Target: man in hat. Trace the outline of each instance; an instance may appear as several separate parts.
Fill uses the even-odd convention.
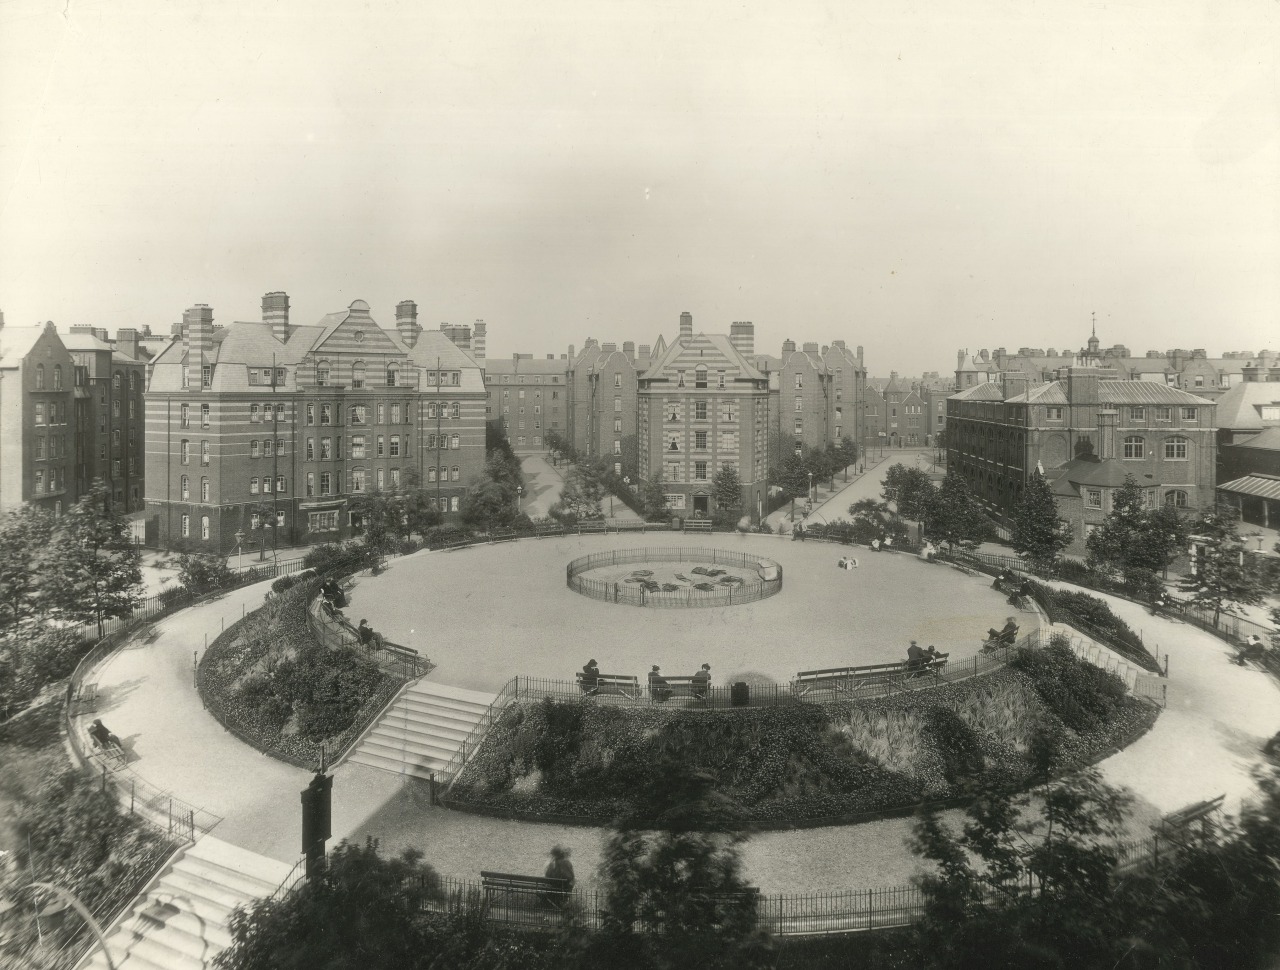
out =
[[[699,671],[694,674],[692,678],[692,696],[698,699],[706,699],[711,678],[709,663],[704,663]]]
[[[548,904],[558,909],[563,908],[568,901],[567,894],[571,892],[576,881],[575,874],[572,864],[569,860],[570,849],[557,844],[551,848],[550,853],[551,860],[545,870],[544,876],[549,879],[556,879],[560,881],[563,887],[560,891],[544,893],[542,898]]]
[[[596,659],[590,659],[582,669],[581,688],[584,694],[590,696],[595,694],[598,690],[599,676],[600,672]]]
[[[924,652],[918,645],[917,641],[912,640],[907,652],[907,663],[908,669],[914,670],[920,667],[924,661]]]
[[[653,665],[648,675],[648,685],[650,693],[652,699],[660,703],[665,702],[671,695],[671,691],[665,679],[660,674],[660,669],[659,665]]]

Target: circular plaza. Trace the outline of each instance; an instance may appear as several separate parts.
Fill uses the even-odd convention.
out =
[[[613,603],[582,596],[566,585],[566,565],[585,556],[618,548],[633,552],[687,549],[690,568],[700,563],[707,538],[666,532],[646,535],[562,537],[474,546],[448,553],[420,553],[393,561],[384,573],[359,580],[346,615],[367,618],[386,638],[414,649],[437,665],[430,679],[474,690],[497,691],[515,674],[569,679],[589,659],[596,659],[602,672],[640,675],[656,664],[669,674],[692,673],[708,662],[715,683],[788,683],[799,670],[904,661],[911,639],[951,655],[952,661],[977,654],[984,634],[1013,611],[986,579],[970,577],[942,565],[924,563],[910,554],[853,549],[859,568],[843,570],[836,565],[850,547],[753,535],[723,537],[716,548],[781,565],[786,586],[767,598],[722,608],[684,609],[621,609]],[[1033,614],[1017,618],[1027,632],[1038,620]],[[628,576],[635,566],[616,567]]]

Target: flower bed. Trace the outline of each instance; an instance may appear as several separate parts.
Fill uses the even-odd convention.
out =
[[[270,597],[265,605],[225,631],[207,650],[199,668],[198,686],[205,706],[228,728],[248,743],[292,763],[310,767],[318,763],[322,746],[333,758],[353,742],[368,720],[387,704],[401,684],[371,662],[346,649],[331,650],[314,641],[306,622],[307,603],[318,591],[319,579],[308,579]]]
[[[1050,646],[1016,667],[916,694],[902,694],[861,702],[795,705],[714,713],[684,710],[631,709],[592,704],[543,701],[508,708],[453,786],[448,800],[457,807],[518,817],[553,817],[602,825],[622,813],[643,811],[647,793],[664,784],[661,765],[667,755],[709,771],[717,780],[717,790],[744,807],[746,820],[763,824],[822,824],[857,816],[905,811],[922,802],[959,797],[975,783],[1021,788],[1050,771],[1071,770],[1129,742],[1155,720],[1158,710],[1125,694],[1121,681],[1075,657],[1066,646]]]
[[[1068,623],[1128,660],[1151,672],[1161,672],[1158,662],[1147,650],[1140,637],[1119,617],[1115,615],[1105,601],[1083,592],[1050,588],[1033,580],[1026,580],[1033,587],[1033,594],[1040,603],[1048,602],[1051,614],[1058,620]]]

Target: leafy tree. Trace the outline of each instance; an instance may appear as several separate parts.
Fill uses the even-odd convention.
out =
[[[432,503],[430,490],[424,487],[416,471],[409,470],[404,473],[402,486],[400,491],[403,535],[407,537],[414,534],[424,535],[431,529],[440,525],[443,517],[439,510]]]
[[[660,474],[655,474],[652,478],[642,483],[639,492],[639,499],[647,519],[654,521],[663,519],[668,511],[667,507],[665,491]]]
[[[730,511],[735,513],[740,512],[742,505],[742,491],[740,478],[735,467],[731,465],[725,465],[715,475],[713,481],[713,490],[716,507],[722,510]]]
[[[109,618],[127,615],[141,602],[142,580],[139,551],[131,541],[127,525],[121,513],[108,502],[109,494],[105,485],[98,479],[86,495],[61,518],[39,559],[45,604],[62,618],[79,622],[96,622],[100,638],[103,634],[103,623]]]
[[[178,559],[179,580],[184,588],[193,595],[199,595],[209,591],[227,586],[231,583],[234,573],[228,566],[225,559],[219,556],[196,554],[182,554]]]
[[[485,478],[472,486],[462,501],[461,510],[463,522],[476,529],[487,531],[508,526],[520,514],[515,489],[500,482]]]
[[[917,819],[914,850],[934,866],[934,871],[917,879],[926,899],[924,918],[918,928],[919,953],[924,967],[1007,967],[1114,966],[1128,945],[1122,930],[1122,916],[1110,903],[1116,887],[1114,840],[1119,836],[1129,797],[1103,783],[1097,771],[1088,770],[1041,791],[1033,813],[1029,813],[1030,798],[993,792],[979,796],[967,810],[967,819],[959,835],[931,812]]]
[[[1011,526],[1012,547],[1034,572],[1046,572],[1052,569],[1061,551],[1069,546],[1074,535],[1070,523],[1060,518],[1050,485],[1039,471],[1035,471],[1025,486],[1013,511]]]
[[[570,469],[561,492],[560,498],[555,507],[562,515],[571,516],[575,519],[589,519],[602,517],[601,502],[605,494],[605,490],[597,474],[589,466],[575,465]]]
[[[771,466],[772,483],[782,489],[784,494],[790,498],[792,515],[794,513],[795,497],[807,493],[809,484],[808,472],[802,454],[798,454],[792,449],[783,453],[777,465]]]
[[[32,618],[38,608],[39,591],[38,564],[40,553],[49,543],[55,523],[52,515],[44,509],[25,504],[8,512],[0,524],[0,589],[4,589],[4,595],[0,597],[0,635]]]
[[[916,521],[924,522],[930,517],[937,499],[938,492],[926,472],[915,466],[907,466],[896,462],[886,474],[882,493],[887,501],[894,500],[899,514]]]
[[[1220,503],[1203,511],[1192,528],[1195,535],[1204,539],[1205,552],[1194,559],[1194,574],[1183,578],[1182,588],[1190,594],[1189,601],[1205,609],[1212,609],[1215,626],[1222,614],[1240,615],[1242,606],[1261,603],[1263,592],[1260,571],[1246,551],[1237,531],[1238,510],[1229,504]]]
[[[983,510],[972,494],[964,477],[950,471],[944,479],[938,493],[929,519],[925,524],[925,536],[932,540],[946,543],[952,548],[958,545],[967,548],[973,548],[989,537],[991,532],[990,524]]]

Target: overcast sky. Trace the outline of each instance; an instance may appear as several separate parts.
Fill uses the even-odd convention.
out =
[[[864,345],[872,374],[954,369],[956,348],[1081,347],[1094,310],[1103,345],[1221,350],[1280,348],[1280,4],[1274,0],[1094,2],[702,2],[566,0],[437,2],[0,0],[0,306],[9,322],[168,327],[192,303],[212,304],[217,322],[259,318],[262,293],[283,288],[302,324],[363,297],[388,327],[399,299],[417,300],[423,325],[488,321],[490,354],[561,352],[585,339],[650,341],[691,310],[696,328],[726,333],[732,320],[754,320],[757,350],[776,353],[783,338]]]

